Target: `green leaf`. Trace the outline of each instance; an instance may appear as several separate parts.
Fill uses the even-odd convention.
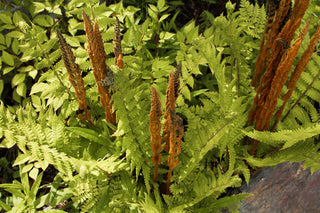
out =
[[[24,35],[22,32],[18,31],[12,31],[8,33],[7,36],[10,37],[14,38],[18,38],[18,39],[23,37]]]
[[[35,95],[31,95],[32,105],[36,108],[40,108],[41,106],[41,100],[39,96]]]
[[[27,74],[34,79],[35,79],[36,75],[37,77],[38,71],[38,69],[37,71],[36,69],[31,71]]]
[[[31,189],[30,192],[31,197],[34,199],[36,198],[36,195],[38,191],[39,187],[40,186],[43,174],[43,172],[41,172],[39,176],[38,176],[33,184]]]
[[[0,79],[0,97],[2,93],[4,88],[4,83],[2,79]]]
[[[18,55],[19,55],[20,52],[19,43],[18,39],[13,39],[12,45],[12,49],[15,54]]]
[[[6,46],[9,47],[10,47],[12,39],[11,37],[6,36]]]
[[[14,90],[12,94],[12,96],[13,100],[14,100],[19,103],[21,102],[21,96],[17,94],[16,90]]]
[[[18,73],[20,74],[16,74],[13,78],[12,81],[12,85],[13,87],[18,85],[20,84],[25,80],[26,74],[22,73]]]
[[[5,51],[2,51],[2,61],[9,65],[10,66],[14,66],[14,56]]]
[[[110,139],[105,137],[101,137],[99,133],[91,129],[89,129],[78,127],[67,127],[69,128],[65,128],[68,130],[89,140],[90,141],[106,146],[111,143],[111,141]]]
[[[34,18],[33,22],[36,24],[41,25],[39,26],[49,27],[53,25],[54,23],[54,22],[51,16],[47,15],[38,15]]]
[[[0,144],[0,148],[7,148],[8,149],[12,147],[16,144],[15,141],[11,140],[9,140],[5,138]],[[8,133],[9,132],[5,131],[5,137],[7,132]]]
[[[13,69],[14,71],[14,67],[6,67],[8,68],[4,68],[3,71],[3,75],[4,75],[12,71]]]
[[[5,203],[0,200],[0,207],[2,208],[6,211],[10,211],[11,209],[11,207]]]
[[[161,22],[170,16],[170,14],[165,14],[162,16],[161,17],[159,21],[160,22]]]
[[[5,38],[3,34],[1,32],[0,37],[0,44],[5,44]]]
[[[46,7],[44,3],[38,2],[33,2],[34,7],[35,5],[34,14],[36,14],[41,12],[46,9],[44,8]]]
[[[150,8],[148,8],[148,13],[152,20],[155,21],[158,19],[158,13],[153,10]]]
[[[181,89],[181,93],[189,100],[191,100],[191,95],[190,91],[187,86],[185,86]]]
[[[183,42],[181,43],[185,42],[185,37],[182,32],[178,31],[177,34],[177,41],[179,42]]]
[[[23,190],[25,194],[29,194],[30,188],[29,180],[27,172],[23,172],[24,165],[23,167],[23,165],[19,165],[19,169],[21,181],[21,184],[23,188]],[[31,164],[30,164],[30,165],[34,166]]]
[[[24,166],[21,171],[21,173],[25,173],[28,172],[33,168],[33,164],[29,164],[25,166]]]
[[[39,84],[34,84],[31,89],[30,95],[40,92],[41,92],[47,89],[48,88],[48,84],[44,83],[37,83]]]
[[[17,184],[8,183],[6,184],[0,184],[0,188],[11,189],[22,189],[21,185]]]
[[[4,12],[0,13],[0,20],[4,23],[8,24],[12,24],[11,13],[9,12]]]
[[[157,13],[158,12],[158,8],[155,6],[151,4],[149,4],[149,7],[152,11]]]
[[[22,18],[20,13],[21,13],[20,11],[16,11],[13,16],[13,21],[14,25],[21,27],[22,27],[22,26],[27,24],[26,21]]]
[[[25,83],[22,83],[18,85],[16,89],[17,94],[21,96],[22,97],[26,97],[26,93],[27,87]]]
[[[17,166],[18,165],[23,164],[29,160],[31,156],[30,154],[19,154],[14,163],[13,166]]]
[[[79,47],[80,45],[79,39],[76,37],[65,37],[66,41],[70,46],[75,47]]]
[[[160,11],[164,6],[165,4],[165,0],[158,0],[157,3],[157,7]]]

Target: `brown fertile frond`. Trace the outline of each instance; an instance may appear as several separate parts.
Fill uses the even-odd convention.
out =
[[[270,0],[268,6],[268,16],[266,25],[263,36],[261,44],[263,45],[264,44],[264,40],[268,38],[268,35],[272,26],[276,13],[279,7],[279,4],[275,2],[277,1],[275,0]],[[263,46],[260,46],[260,50],[261,48]]]
[[[288,75],[291,70],[292,65],[294,60],[298,53],[299,48],[310,25],[310,20],[307,24],[303,29],[294,43],[292,47],[287,50],[286,51],[282,58],[271,85],[271,90],[266,99],[263,110],[259,112],[259,117],[257,118],[256,129],[259,130],[266,130],[270,121],[277,104],[277,99],[279,96],[284,85],[287,80]]]
[[[320,24],[319,24],[315,34],[313,35],[307,48],[304,52],[296,66],[287,85],[288,91],[285,95],[283,95],[282,99],[284,102],[280,109],[277,112],[275,116],[276,120],[272,128],[272,130],[274,129],[278,122],[286,105],[292,94],[296,86],[296,84],[301,75],[301,74],[305,69],[312,55],[313,55],[315,46],[320,38]]]
[[[294,18],[292,19],[297,20],[303,17],[309,5],[310,0],[296,0],[293,8],[291,18]]]
[[[306,33],[307,33],[308,29],[310,25],[310,19],[307,24],[300,33],[298,37],[291,48],[287,49],[284,54],[277,69],[270,88],[270,92],[266,95],[265,102],[259,103],[259,111],[256,111],[255,118],[256,120],[255,129],[261,131],[265,131],[269,127],[269,123],[271,119],[277,104],[277,100],[286,81],[294,60],[298,53],[298,51]],[[259,142],[255,140],[252,141],[253,147],[249,152],[252,156],[254,154]],[[280,115],[275,115],[278,116]]]
[[[164,138],[163,139],[166,145],[165,144],[164,150],[168,152],[169,152],[170,146],[169,139],[170,141],[170,127],[169,112],[169,108],[171,108],[174,112],[175,110],[175,103],[176,99],[175,94],[175,80],[174,76],[172,72],[170,72],[169,76],[169,80],[166,92],[165,112],[164,116],[165,120],[163,134],[164,134]]]
[[[314,51],[315,46],[320,38],[320,24],[319,24],[315,33],[311,39],[309,44],[307,48],[304,52],[296,66],[294,71],[291,76],[291,78],[287,86],[289,90],[293,90],[295,88],[297,80],[299,79],[301,74],[305,69]]]
[[[112,93],[109,90],[109,88],[105,88],[102,82],[106,79],[107,75],[106,55],[102,38],[97,22],[95,21],[93,27],[90,18],[83,10],[82,14],[84,22],[84,28],[86,32],[87,40],[88,44],[87,49],[92,66],[95,79],[97,83],[97,89],[100,96],[100,100],[101,104],[105,109],[107,122],[114,124],[116,123],[116,119],[115,115],[112,111],[112,107],[111,98]]]
[[[266,63],[270,56],[270,51],[274,41],[278,35],[281,27],[285,21],[285,18],[290,10],[291,0],[281,0],[275,19],[271,26],[271,18],[273,19],[272,15],[273,13],[273,9],[277,7],[271,4],[275,2],[271,1],[269,7],[273,7],[271,9],[271,13],[272,13],[268,19],[263,38],[260,45],[260,52],[257,58],[254,74],[252,81],[252,86],[256,87],[266,65]],[[266,37],[267,39],[266,44],[264,44],[265,40]]]
[[[158,174],[158,166],[161,162],[161,153],[160,155],[161,149],[161,133],[160,135],[161,130],[161,126],[160,119],[162,115],[161,108],[161,103],[159,97],[159,95],[155,87],[151,86],[152,97],[151,100],[150,121],[150,123],[149,130],[151,134],[152,150],[153,154],[152,159],[153,164],[155,165],[154,180],[156,182],[157,182]]]
[[[289,19],[285,26],[282,30],[277,39],[274,40],[272,47],[272,53],[267,63],[267,67],[265,72],[261,78],[260,83],[257,89],[257,94],[254,101],[253,108],[250,110],[249,119],[250,124],[254,124],[253,123],[257,116],[256,113],[260,111],[266,101],[267,96],[269,93],[271,88],[271,84],[275,76],[275,73],[279,65],[281,59],[283,55],[286,50],[282,44],[285,43],[290,43],[293,37],[290,34],[294,35],[295,30],[298,28],[302,20],[300,19],[294,23],[292,19]],[[292,28],[294,31],[292,32]]]
[[[290,44],[294,36],[295,32],[301,24],[301,20],[309,4],[309,0],[297,0],[294,5],[290,18],[275,39],[272,40],[271,56],[267,58],[267,67],[265,72],[260,79],[260,83],[257,89],[257,93],[251,110],[249,114],[249,121],[252,125],[256,120],[255,128],[262,131],[267,129],[269,125],[269,122],[275,109],[278,97],[286,81],[294,59],[310,23],[309,22],[300,34],[293,47],[288,49],[286,44]],[[256,69],[263,71],[264,67],[264,62],[262,63],[257,59]],[[249,153],[253,155],[258,144],[258,141],[252,141],[253,147]],[[281,0],[277,16],[282,6],[286,0]],[[259,56],[266,57],[266,55],[260,52]],[[257,77],[252,85],[258,81],[259,77]],[[282,111],[275,115],[277,116],[281,115]],[[255,71],[255,78],[257,73]],[[271,35],[272,28],[270,32]]]
[[[310,0],[296,0],[294,6],[289,20],[285,25],[278,36],[278,38],[282,38],[286,40],[289,44],[294,37],[295,33],[295,32],[299,27],[301,23],[301,21],[309,4]]]
[[[62,58],[65,66],[69,75],[69,80],[74,88],[75,90],[75,95],[77,99],[79,106],[80,111],[84,111],[86,116],[87,117],[83,117],[80,113],[78,116],[82,121],[88,120],[86,121],[91,122],[91,116],[90,112],[88,108],[88,104],[85,98],[86,92],[85,92],[83,79],[81,75],[81,70],[79,65],[75,62],[75,58],[72,51],[71,47],[67,43],[61,33],[57,29],[57,34],[59,41],[59,46],[62,52]]]
[[[122,54],[121,41],[120,28],[120,24],[119,20],[116,15],[116,21],[114,33],[115,35],[114,40],[114,44],[113,49],[115,56],[115,63],[121,70],[123,67]]]
[[[302,18],[309,4],[309,0],[297,0],[294,5],[290,18],[279,34],[279,31],[289,10],[290,6],[291,0],[282,0],[280,3],[275,20],[269,33],[267,42],[260,51],[258,56],[256,65],[255,69],[255,73],[252,81],[252,85],[255,86],[257,85],[261,74],[265,66],[267,60],[267,68],[266,72],[268,72],[266,79],[270,79],[270,74],[274,74],[279,62],[279,58],[283,53],[281,49],[279,49],[279,43],[278,45],[274,42],[276,38],[281,38],[285,40],[290,43],[294,36],[296,30],[297,30],[301,23]],[[267,82],[263,82],[261,78],[260,84],[264,84]],[[270,83],[265,86],[270,88]],[[270,49],[272,45],[272,50],[270,56]]]
[[[169,169],[167,177],[167,183],[166,194],[170,194],[170,192],[169,188],[173,169],[175,167],[178,165],[179,160],[177,156],[181,153],[181,149],[182,139],[184,132],[183,120],[170,108],[169,107],[170,133],[170,146],[168,159],[167,164],[168,162]]]

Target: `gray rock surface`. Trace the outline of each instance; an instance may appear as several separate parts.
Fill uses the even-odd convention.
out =
[[[239,211],[243,213],[283,213],[320,213],[320,171],[315,172],[311,175],[310,169],[303,170],[302,163],[282,163],[273,168],[266,168],[256,173],[251,177],[249,185],[243,185],[240,189],[241,192],[247,192],[253,194],[253,195],[245,200],[240,206]]]

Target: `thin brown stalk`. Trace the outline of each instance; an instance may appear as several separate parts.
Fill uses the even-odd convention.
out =
[[[84,86],[84,82],[80,72],[82,72],[79,65],[75,62],[75,58],[72,51],[70,46],[67,43],[62,35],[59,31],[57,31],[57,35],[59,40],[59,46],[62,52],[62,58],[67,71],[69,75],[69,80],[74,88],[75,90],[75,95],[77,99],[79,106],[80,111],[84,111],[85,113],[85,117],[79,113],[78,116],[83,122],[87,121],[91,124],[91,116],[90,112],[88,108],[88,104],[85,98],[86,94]]]

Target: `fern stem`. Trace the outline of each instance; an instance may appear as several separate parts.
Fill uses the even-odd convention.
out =
[[[168,175],[167,175],[166,190],[166,194],[169,195],[170,193],[170,185],[172,173],[173,167],[169,167]]]

